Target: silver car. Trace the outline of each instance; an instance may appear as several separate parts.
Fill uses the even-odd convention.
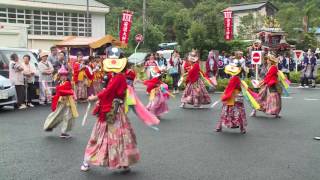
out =
[[[4,78],[6,77],[0,75],[0,108],[2,108],[4,106],[15,106],[16,102],[17,104],[17,99],[15,87],[8,78]]]

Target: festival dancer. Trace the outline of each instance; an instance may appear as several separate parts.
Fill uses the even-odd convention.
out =
[[[211,104],[211,99],[205,86],[203,79],[203,75],[200,69],[199,61],[199,57],[198,53],[194,50],[189,54],[188,59],[191,64],[192,64],[187,74],[186,83],[187,84],[182,96],[181,101],[181,105],[180,107],[184,108],[186,104],[189,104],[194,106],[195,107],[201,107],[201,105]]]
[[[232,76],[221,98],[223,105],[221,113],[220,120],[217,122],[216,129],[217,132],[221,132],[223,126],[229,128],[240,128],[241,133],[246,133],[246,127],[247,125],[245,109],[243,101],[243,97],[241,91],[241,79],[240,81],[239,75],[241,72],[241,68],[232,64],[225,66],[225,73]]]
[[[93,64],[94,64],[93,75],[93,80],[92,84],[94,93],[94,95],[96,95],[100,92],[102,88],[103,72],[101,66],[102,68],[102,66],[101,62],[100,57],[95,57],[95,60]]]
[[[131,86],[132,87],[134,87],[134,82],[136,77],[136,73],[132,67],[133,65],[132,63],[128,63],[127,69],[125,73],[125,75],[127,80],[127,84]]]
[[[79,102],[86,102],[88,97],[88,88],[90,85],[90,80],[93,77],[92,72],[90,67],[88,67],[88,60],[80,59],[80,70],[78,75],[77,90],[77,98]]]
[[[85,64],[86,65],[85,72],[85,74],[87,78],[87,95],[88,97],[92,95],[95,95],[94,86],[93,87],[94,75],[94,71],[95,69],[96,71],[94,62],[95,58],[93,56],[89,56],[88,62],[87,60]]]
[[[144,85],[148,86],[147,87],[147,93],[150,95],[149,100],[149,104],[147,105],[147,109],[152,113],[158,117],[166,113],[168,113],[169,110],[167,102],[171,93],[168,90],[168,85],[160,81],[161,76],[160,71],[156,66],[152,71],[151,69],[154,78],[153,79],[144,81]]]
[[[268,55],[267,57],[268,71],[264,79],[260,82],[259,86],[260,88],[258,98],[257,100],[261,107],[259,110],[269,115],[272,115],[276,117],[274,118],[280,118],[281,104],[281,94],[284,89],[282,88],[279,79],[278,74],[277,62],[278,62],[277,58],[272,55]],[[252,111],[251,116],[256,116],[256,109]]]
[[[59,70],[58,73],[60,81],[56,87],[56,93],[54,97],[53,98],[51,106],[52,112],[48,116],[44,124],[44,130],[49,132],[50,131],[51,131],[60,124],[62,123],[61,132],[60,138],[69,138],[71,137],[68,133],[72,128],[74,124],[74,120],[78,117],[78,114],[76,106],[74,99],[74,93],[72,89],[72,86],[70,82],[67,78],[68,76],[68,72],[63,65]]]
[[[127,62],[127,58],[121,59],[105,59],[103,65],[104,71],[113,73],[113,76],[110,80],[106,88],[101,91],[97,96],[91,96],[87,99],[90,101],[94,101],[98,100],[97,104],[93,112],[97,115],[98,119],[94,126],[90,139],[85,150],[84,161],[81,167],[82,172],[89,170],[89,165],[108,167],[110,169],[119,169],[125,171],[129,171],[131,166],[139,161],[140,157],[140,154],[137,147],[136,137],[130,122],[127,116],[127,112],[129,103],[126,97],[131,96],[130,105],[136,104],[135,112],[146,125],[157,125],[160,121],[155,116],[148,112],[145,108],[141,108],[141,102],[134,93],[133,88],[127,85],[125,73]]]

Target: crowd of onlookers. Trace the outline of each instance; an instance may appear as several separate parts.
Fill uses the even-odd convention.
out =
[[[30,56],[26,54],[21,62],[17,54],[12,54],[10,58],[9,72],[9,76],[16,88],[17,97],[19,110],[29,107],[33,107],[32,100],[39,94],[39,104],[47,104],[51,103],[52,93],[57,82],[56,78],[58,70],[63,66],[69,71],[69,79],[72,80],[77,100],[81,102],[87,100],[88,95],[96,94],[103,88],[103,83],[107,78],[102,69],[102,58],[95,56],[84,57],[80,51],[75,57],[67,59],[66,52],[60,51],[55,47],[51,47],[50,53],[42,52],[37,55],[38,60],[37,67],[30,63]],[[244,56],[243,52],[237,51],[230,55],[225,52],[218,53],[212,49],[208,54],[207,59],[204,64],[204,74],[208,77],[223,78],[230,78],[224,71],[224,67],[229,64],[234,64],[242,68],[241,78],[255,78],[255,66],[251,64],[250,56]],[[178,51],[174,51],[169,59],[164,58],[162,54],[154,53],[150,53],[147,57],[144,64],[146,76],[149,79],[153,77],[153,68],[156,67],[163,73],[163,77],[170,76],[172,79],[173,93],[179,93],[178,83],[183,73],[187,62],[185,58],[181,58]],[[319,59],[319,54],[310,50],[304,53],[302,61],[297,64],[290,54],[278,55],[278,68],[290,78],[290,72],[297,70],[301,72],[301,86],[304,87],[315,86],[315,82],[317,70],[317,59]],[[267,66],[264,60],[259,67],[259,75],[262,79],[267,71]],[[106,53],[112,53],[110,47]],[[38,76],[38,82],[35,81]]]
[[[59,52],[56,47],[51,47],[51,53],[41,52],[38,56],[38,62],[36,66],[30,63],[30,56],[26,54],[21,62],[17,54],[12,54],[10,58],[9,71],[9,78],[15,86],[17,95],[17,104],[19,109],[23,109],[34,106],[32,100],[38,95],[39,104],[50,104],[53,92],[54,92],[55,86],[58,82],[57,78],[58,74],[57,72],[62,66],[68,70],[69,74],[69,78],[74,84],[74,88],[76,93],[75,97],[80,101],[85,101],[89,95],[95,94],[101,90],[103,80],[102,65],[102,59],[99,57],[84,57],[82,53],[78,52],[77,56],[68,60],[64,52]]]
[[[230,64],[234,64],[242,68],[241,77],[244,78],[255,78],[256,74],[256,70],[255,65],[251,64],[251,56],[244,56],[244,53],[241,51],[237,51],[230,55],[223,51],[219,54],[217,51],[211,50],[208,54],[203,70],[207,77],[213,77],[223,79],[230,77],[224,71],[225,66]],[[278,69],[281,70],[290,80],[290,72],[300,71],[301,77],[300,76],[301,87],[315,86],[315,81],[317,74],[317,61],[319,58],[320,52],[308,50],[304,52],[302,60],[297,61],[293,59],[293,55],[289,52],[277,55],[278,61]],[[172,77],[173,81],[174,92],[178,91],[177,84],[184,70],[184,64],[188,61],[180,58],[180,54],[176,51],[174,51],[170,59],[166,61],[161,54],[153,53],[146,57],[145,68],[148,79],[152,78],[152,73],[151,69],[157,66],[164,74],[168,74]],[[268,70],[267,64],[265,59],[262,59],[262,62],[258,69],[258,74],[259,78],[263,78]]]

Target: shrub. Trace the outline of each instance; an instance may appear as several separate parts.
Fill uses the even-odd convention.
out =
[[[300,72],[290,72],[290,81],[293,83],[299,83],[300,81]]]
[[[290,72],[290,81],[293,83],[300,83],[300,77],[301,73],[300,71],[298,72]],[[316,80],[316,84],[320,84],[320,69],[318,69],[317,74]]]

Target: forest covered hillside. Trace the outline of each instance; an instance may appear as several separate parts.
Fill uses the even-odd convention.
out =
[[[157,48],[157,43],[177,41],[181,46],[183,51],[195,47],[202,50],[214,48],[219,49],[234,50],[230,48],[237,45],[237,41],[226,43],[223,39],[224,35],[223,16],[221,10],[233,4],[256,2],[252,0],[162,0],[146,0],[147,4],[147,15],[146,19],[147,25],[147,31],[145,39],[144,48],[154,50]],[[303,28],[302,20],[304,16],[308,16],[308,24],[310,28],[315,27],[320,27],[320,0],[273,0],[271,1],[279,10],[276,16],[281,26],[288,34],[288,40],[299,46],[316,46],[317,42],[314,41],[314,33],[303,33],[298,30]],[[127,9],[134,11],[133,27],[131,33],[132,37],[138,33],[142,33],[142,4],[143,0],[97,0],[111,7],[111,11],[107,16],[107,33],[118,36],[118,21],[121,16],[121,11]],[[251,18],[247,18],[245,23],[247,27],[254,27],[255,20]],[[135,43],[133,38],[130,38],[130,48],[134,47]],[[239,36],[236,40],[244,39]]]

